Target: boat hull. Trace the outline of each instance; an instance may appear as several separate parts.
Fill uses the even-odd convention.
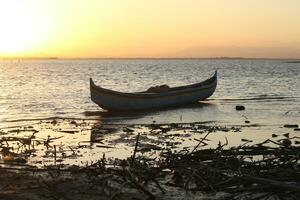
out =
[[[188,104],[204,100],[209,97],[213,94],[217,86],[217,72],[213,77],[203,82],[187,86],[172,88],[168,92],[154,93],[145,92],[135,93],[124,93],[106,89],[100,87],[95,85],[91,78],[90,80],[90,84],[91,100],[102,108],[108,110],[122,110],[126,111],[131,110],[141,110],[154,109],[168,107],[179,106]]]

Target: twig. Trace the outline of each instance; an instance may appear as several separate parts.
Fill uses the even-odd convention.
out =
[[[206,138],[211,132],[209,131],[199,142],[194,148],[191,152],[190,154],[192,154],[200,145]]]
[[[136,140],[135,147],[132,157],[132,161],[136,160],[135,159],[136,154],[139,141],[140,133],[138,133]]]
[[[56,153],[56,145],[54,145],[54,165],[56,165],[57,156]]]

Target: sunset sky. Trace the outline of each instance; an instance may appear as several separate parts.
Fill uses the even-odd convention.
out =
[[[5,57],[14,56],[47,57],[51,56],[60,57],[77,57],[81,58],[92,57],[214,57],[227,56],[260,57],[279,57],[300,58],[300,0],[294,0],[163,0],[44,0],[0,0],[0,56]]]

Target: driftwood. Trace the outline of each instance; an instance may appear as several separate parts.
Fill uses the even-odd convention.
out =
[[[152,192],[147,186],[147,181],[152,181],[157,187],[162,194],[168,194],[168,190],[163,189],[165,185],[161,185],[161,180],[166,178],[171,175],[173,178],[167,181],[167,185],[183,189],[187,191],[193,191],[210,192],[214,193],[222,191],[230,194],[232,198],[238,197],[244,193],[248,195],[253,194],[256,199],[262,199],[272,195],[295,199],[300,197],[299,190],[300,192],[299,157],[300,147],[292,146],[288,147],[246,146],[242,146],[226,149],[224,145],[220,144],[218,148],[212,149],[197,149],[190,153],[173,153],[170,151],[163,152],[160,158],[156,161],[138,156],[137,146],[139,140],[137,136],[135,148],[135,155],[126,160],[113,160],[111,164],[104,158],[100,161],[89,166],[83,167],[77,167],[61,168],[57,165],[50,168],[35,168],[24,165],[14,165],[13,163],[9,166],[0,168],[1,171],[18,171],[40,173],[49,173],[55,180],[55,187],[45,179],[42,184],[33,186],[36,188],[44,188],[59,199],[68,196],[67,191],[61,191],[59,185],[66,187],[65,183],[73,186],[72,180],[81,182],[77,186],[87,194],[92,192],[91,186],[87,187],[85,181],[87,176],[90,183],[95,186],[99,184],[107,190],[107,199],[117,199],[121,196],[126,196],[126,188],[131,187],[141,192],[149,198],[154,199],[157,194]],[[67,172],[75,178],[70,178],[67,182],[58,180],[64,177]],[[249,157],[263,155],[263,158],[255,160]],[[115,187],[109,186],[107,181],[112,182],[120,186]]]
[[[169,187],[174,187],[184,193],[193,193],[197,192],[213,194],[223,191],[229,195],[228,199],[239,199],[245,194],[251,199],[266,199],[275,195],[283,199],[300,199],[300,156],[299,137],[291,137],[287,133],[283,139],[274,141],[270,139],[257,144],[250,145],[249,140],[243,139],[241,145],[236,147],[228,147],[228,142],[219,144],[216,148],[203,149],[210,133],[218,130],[227,131],[240,131],[236,128],[212,127],[197,123],[188,124],[150,125],[152,131],[156,131],[160,134],[166,134],[170,129],[181,130],[189,129],[204,135],[198,140],[198,144],[193,147],[187,148],[181,151],[175,152],[167,148],[160,150],[160,154],[153,158],[142,156],[139,146],[144,141],[139,132],[136,137],[132,156],[124,160],[102,158],[98,161],[84,167],[57,165],[61,148],[55,145],[51,146],[51,142],[62,137],[42,139],[31,137],[26,138],[8,137],[2,137],[1,146],[2,153],[13,153],[9,142],[17,142],[21,144],[19,148],[27,148],[34,145],[43,145],[49,149],[50,154],[56,163],[52,166],[39,168],[16,162],[1,162],[0,172],[0,179],[5,181],[0,182],[0,196],[4,199],[17,199],[16,196],[5,196],[6,181],[12,180],[8,185],[15,190],[15,194],[20,194],[25,191],[39,195],[40,199],[127,199],[137,198],[127,191],[134,191],[140,200],[146,198],[152,199],[163,194],[167,196],[170,192]],[[27,180],[35,180],[34,184],[28,190],[24,189]],[[76,154],[76,147],[66,146],[72,154]],[[25,174],[20,181],[12,181],[21,174]],[[124,132],[133,133],[132,129],[126,128]],[[97,147],[110,148],[110,146],[99,145]],[[7,174],[11,175],[11,179],[5,179]]]

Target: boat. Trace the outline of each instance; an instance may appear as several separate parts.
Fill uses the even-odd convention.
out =
[[[94,81],[90,77],[90,88],[91,100],[102,108],[106,110],[113,111],[131,111],[142,110],[155,109],[169,107],[180,106],[204,100],[211,96],[214,92],[217,86],[217,71],[215,71],[214,75],[210,78],[206,80],[199,83],[171,88],[165,85],[160,87],[153,87],[147,90],[147,91],[132,93],[121,92],[103,88],[99,86],[95,85]]]

